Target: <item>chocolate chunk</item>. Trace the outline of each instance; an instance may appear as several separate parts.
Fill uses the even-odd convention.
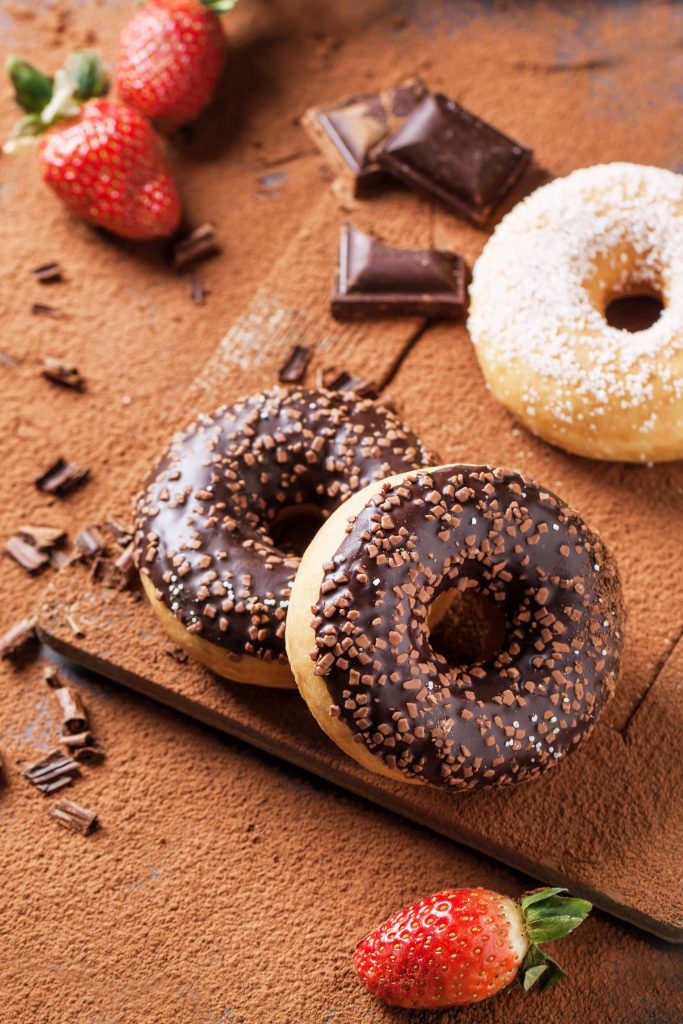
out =
[[[478,226],[484,225],[495,208],[507,194],[530,160],[532,153],[441,94],[427,96],[398,130],[387,139],[378,155],[380,165],[405,183],[428,196],[437,198],[462,217]]]
[[[336,319],[346,319],[366,316],[423,315],[435,318],[458,318],[464,313],[466,295],[466,267],[460,256],[445,251],[398,249],[381,244],[348,224],[341,229],[337,289],[332,299],[332,313]]]
[[[32,274],[36,281],[42,284],[56,283],[64,281],[60,266],[55,262],[48,262],[32,269]]]
[[[96,813],[81,807],[72,801],[62,798],[49,808],[49,815],[62,825],[80,834],[88,835],[98,827],[98,819]]]
[[[85,527],[76,535],[74,543],[83,559],[87,560],[95,557],[106,550],[106,540],[100,529],[97,525],[93,524]]]
[[[63,542],[66,538],[66,531],[58,528],[50,527],[41,527],[29,525],[21,525],[17,531],[17,536],[26,543],[41,551],[49,551]]]
[[[72,758],[58,750],[54,750],[44,758],[24,770],[25,777],[37,788],[46,795],[71,783],[76,776],[80,774],[79,766]]]
[[[221,250],[215,239],[215,229],[211,223],[205,223],[194,230],[185,238],[178,242],[173,249],[173,261],[175,268],[179,270],[192,263],[218,254]]]
[[[27,647],[37,641],[37,620],[34,616],[22,620],[4,633],[0,640],[0,658],[13,657],[24,652]]]
[[[85,385],[85,381],[75,366],[63,363],[56,359],[47,356],[43,361],[42,375],[49,380],[62,386],[81,391]]]
[[[42,569],[49,564],[49,557],[46,553],[41,551],[24,541],[19,536],[14,536],[7,541],[4,547],[5,553],[9,556],[26,571],[30,573],[35,573]]]
[[[359,197],[376,192],[390,184],[390,177],[378,164],[374,156],[374,150],[388,135],[397,129],[425,95],[427,90],[423,82],[415,79],[378,93],[354,96],[331,106],[310,108],[302,118],[302,124],[337,174],[352,175],[354,185],[354,194]]]
[[[312,353],[310,348],[300,345],[295,345],[291,350],[285,362],[279,370],[278,378],[281,383],[289,383],[293,384],[300,383],[303,378]]]
[[[81,467],[72,462],[68,462],[62,458],[58,458],[35,482],[36,487],[43,492],[61,496],[75,489],[86,481],[89,475],[89,470]]]

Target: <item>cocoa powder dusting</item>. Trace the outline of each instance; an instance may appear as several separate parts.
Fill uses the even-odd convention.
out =
[[[167,147],[191,224],[213,223],[224,249],[200,268],[207,303],[196,305],[162,249],[114,241],[69,218],[40,180],[31,158],[2,158],[0,298],[3,311],[0,422],[4,446],[0,536],[10,538],[22,522],[77,532],[84,525],[127,514],[132,471],[142,477],[184,418],[181,396],[328,186],[323,163],[296,122],[307,107],[419,75],[529,147],[552,175],[615,158],[681,169],[677,72],[683,10],[670,4],[498,4],[426,0],[394,8],[380,0],[311,4],[304,0],[244,0],[224,24],[232,43],[215,105]],[[22,779],[21,769],[42,759],[60,742],[61,718],[39,664],[0,660],[0,756],[8,785],[0,791],[2,931],[8,953],[0,959],[0,1024],[212,1022],[216,1024],[518,1024],[675,1024],[683,1015],[681,951],[597,912],[562,947],[570,978],[542,998],[513,989],[471,1010],[418,1015],[382,1007],[361,989],[350,968],[353,946],[390,911],[443,886],[482,884],[513,895],[535,882],[119,687],[68,669],[66,679],[83,693],[90,726],[108,755],[104,764],[84,764],[68,791],[70,801],[97,814],[99,828],[86,840],[71,828],[57,829],[47,814],[52,801]],[[662,538],[680,536],[683,495],[680,467],[602,467],[566,456],[531,438],[509,418],[502,439],[463,327],[433,328],[410,350],[387,390],[410,426],[450,461],[511,461],[557,491],[603,533],[623,572],[631,629],[625,664],[629,680],[606,715],[618,744],[643,744],[643,732],[627,728],[635,708],[652,742],[674,744],[677,712],[659,694],[681,675],[680,549],[664,541],[642,568],[636,537],[619,533],[620,511],[632,492],[652,496],[652,515]],[[118,31],[132,11],[128,0],[29,2],[0,3],[0,46],[52,71],[74,47],[96,45],[113,64]],[[389,206],[380,198],[361,213],[391,245],[431,244],[457,251],[472,265],[487,235],[437,211],[427,240],[393,235]],[[36,579],[4,557],[0,634],[34,613],[51,567]],[[87,484],[62,498],[37,491],[33,481],[62,454],[92,472]],[[655,765],[650,800],[632,808],[645,827],[673,791],[677,767]],[[33,316],[29,310],[47,294],[31,270],[57,261],[65,279],[49,289],[64,317]],[[56,355],[87,379],[87,391],[56,388],[39,374],[45,358]],[[681,827],[674,821],[656,841],[666,875],[675,879]],[[547,830],[562,830],[564,848],[581,847],[582,820],[566,821],[559,806]],[[16,118],[8,86],[0,89],[0,135],[6,139]],[[368,373],[383,327],[368,328],[368,354],[348,369]],[[273,385],[280,365],[276,360],[269,380],[242,379],[240,392]],[[267,167],[278,167],[278,188],[262,189],[257,181]],[[447,415],[431,400],[435,381],[452,402]],[[157,662],[183,670],[160,647]],[[79,610],[75,621],[87,634],[88,614]],[[336,257],[329,251],[330,289]],[[620,832],[604,838],[618,849]]]

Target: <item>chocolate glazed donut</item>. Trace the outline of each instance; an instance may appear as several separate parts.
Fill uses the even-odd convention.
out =
[[[151,475],[136,507],[136,555],[146,593],[170,636],[195,658],[221,675],[242,682],[288,687],[295,685],[286,659],[284,633],[290,589],[300,559],[279,548],[271,532],[284,517],[314,512],[321,520],[371,481],[434,461],[416,436],[406,429],[392,412],[364,398],[322,390],[285,390],[276,388],[199,418],[186,432],[177,436]]]
[[[301,691],[324,730],[363,766],[395,779],[465,790],[528,780],[556,764],[590,733],[615,686],[623,643],[623,604],[616,566],[601,541],[572,509],[551,493],[515,473],[484,466],[450,465],[397,476],[367,488],[327,521],[304,556],[292,594],[287,625],[287,649]],[[430,612],[450,594],[476,593],[504,613],[505,634],[501,649],[487,661],[452,665],[430,643]]]

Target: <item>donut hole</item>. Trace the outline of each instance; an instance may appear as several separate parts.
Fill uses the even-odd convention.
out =
[[[318,531],[324,519],[323,511],[317,506],[312,504],[287,506],[279,511],[275,519],[268,529],[273,542],[277,548],[285,554],[301,557]]]
[[[459,666],[490,661],[502,650],[505,640],[505,616],[501,608],[476,591],[470,590],[464,592],[449,590],[437,598],[429,618],[431,648],[453,666]]]
[[[620,330],[636,333],[647,329],[657,322],[665,307],[661,294],[654,288],[650,289],[642,287],[626,294],[615,296],[606,306],[604,315],[609,326]]]

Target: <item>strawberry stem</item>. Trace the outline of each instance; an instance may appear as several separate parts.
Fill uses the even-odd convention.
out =
[[[200,0],[201,3],[210,11],[218,15],[221,14],[228,13],[233,10],[239,0]]]
[[[587,901],[576,897],[562,896],[567,890],[562,888],[544,888],[525,894],[520,901],[520,906],[531,945],[521,966],[518,978],[526,991],[538,982],[539,990],[544,991],[553,986],[565,976],[559,965],[539,948],[539,944],[563,938],[581,924],[592,910],[592,905]]]

